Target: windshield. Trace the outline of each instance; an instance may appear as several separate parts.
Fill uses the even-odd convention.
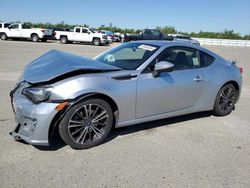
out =
[[[96,58],[95,59],[95,60],[118,67],[123,69],[130,70],[134,70],[144,63],[144,62],[156,52],[159,47],[159,46],[140,43],[126,43],[112,49],[101,55]]]
[[[95,32],[93,29],[89,28],[89,29],[92,33],[96,33]]]

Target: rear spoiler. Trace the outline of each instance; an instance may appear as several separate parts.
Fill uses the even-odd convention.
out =
[[[234,60],[230,61],[232,65],[234,65],[239,68],[241,75],[243,72],[243,68],[241,67],[236,66],[237,63],[238,65],[238,61],[237,60]]]

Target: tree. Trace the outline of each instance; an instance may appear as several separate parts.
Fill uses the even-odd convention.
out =
[[[226,29],[222,32],[212,32],[204,31],[200,30],[199,32],[192,32],[190,33],[178,31],[172,26],[166,26],[162,27],[158,26],[155,28],[159,30],[163,33],[166,34],[174,34],[178,33],[188,35],[192,36],[190,37],[202,38],[231,39],[239,39],[250,40],[250,34],[243,36],[242,36],[238,33],[237,33],[232,30],[228,30]],[[49,22],[44,23],[38,22],[39,23],[34,23],[27,21],[29,22],[24,22],[30,25],[31,27],[54,28],[61,28],[72,29],[77,26],[89,27],[89,25],[85,24],[76,25],[72,24],[68,24],[63,21],[59,23],[54,24]],[[133,28],[120,28],[116,26],[115,26],[111,23],[107,26],[104,24],[97,28],[97,29],[102,30],[108,30],[114,32],[127,33],[136,34],[134,33],[139,33],[143,30],[139,29]]]

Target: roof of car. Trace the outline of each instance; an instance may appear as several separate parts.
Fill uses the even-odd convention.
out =
[[[193,47],[194,45],[184,42],[179,41],[175,41],[161,40],[141,40],[137,41],[133,41],[133,42],[138,43],[138,42],[140,43],[152,45],[161,46],[169,46],[176,45],[187,46],[191,46]]]
[[[201,50],[202,50],[207,53],[215,57],[221,57],[219,56],[215,53],[203,47],[199,46],[189,43],[181,41],[175,41],[159,40],[140,40],[138,41],[131,41],[131,43],[138,43],[151,45],[155,45],[161,47],[165,46],[166,47],[175,46],[179,46],[195,48]]]

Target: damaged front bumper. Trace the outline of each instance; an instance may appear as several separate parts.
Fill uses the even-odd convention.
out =
[[[56,106],[57,108],[58,103],[50,103],[44,102],[37,104],[32,103],[31,101],[21,94],[21,90],[25,87],[21,87],[15,90],[11,95],[12,104],[15,115],[15,120],[17,124],[13,131],[10,133],[15,140],[23,140],[28,143],[34,145],[42,145],[46,146],[49,145],[49,131],[50,125],[53,119],[57,113]]]

